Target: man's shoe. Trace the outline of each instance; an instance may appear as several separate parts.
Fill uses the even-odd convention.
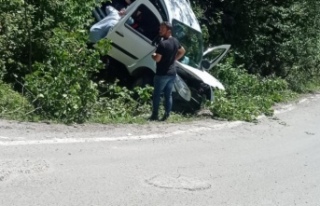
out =
[[[150,121],[158,121],[159,119],[159,117],[155,115],[151,115],[148,119]]]
[[[168,114],[164,114],[164,115],[161,119],[161,121],[166,121],[169,117],[169,115]]]

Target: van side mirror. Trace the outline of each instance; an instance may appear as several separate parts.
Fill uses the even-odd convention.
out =
[[[201,62],[201,69],[205,70],[209,70],[211,65],[210,61],[206,59],[203,59]]]

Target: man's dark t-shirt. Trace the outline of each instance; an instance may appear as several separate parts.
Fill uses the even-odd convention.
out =
[[[176,70],[174,66],[175,58],[178,51],[181,47],[181,46],[177,39],[173,37],[171,37],[169,38],[164,40],[160,42],[156,51],[156,53],[157,53],[163,56],[162,57],[161,59],[157,64],[156,75],[176,75]]]

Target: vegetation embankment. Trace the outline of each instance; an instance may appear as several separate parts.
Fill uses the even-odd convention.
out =
[[[40,121],[47,120],[70,123],[75,122],[143,122],[150,111],[150,100],[152,88],[136,88],[133,92],[114,83],[102,82],[95,79],[95,74],[104,67],[99,60],[100,52],[109,48],[108,42],[102,42],[98,49],[94,50],[87,46],[88,28],[93,22],[91,11],[97,2],[93,0],[59,0],[41,1],[3,0],[0,6],[1,11],[0,20],[0,118]],[[319,67],[320,55],[320,37],[319,33],[320,23],[320,2],[315,0],[301,1],[277,1],[273,2],[248,0],[241,1],[193,0],[191,2],[201,22],[205,36],[205,45],[231,44],[232,48],[227,59],[210,72],[226,86],[226,91],[217,91],[214,103],[208,103],[204,106],[212,111],[214,117],[232,120],[240,120],[253,121],[258,114],[272,115],[271,107],[276,103],[285,101],[300,93],[305,93],[317,88],[320,84],[320,71]],[[187,118],[182,115],[175,115],[173,119]]]

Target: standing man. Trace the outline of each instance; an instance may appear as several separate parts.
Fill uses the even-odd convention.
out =
[[[164,22],[160,24],[159,34],[163,39],[159,44],[156,51],[151,57],[157,62],[156,74],[154,78],[153,106],[152,114],[149,120],[158,120],[158,113],[160,101],[160,96],[162,92],[164,92],[165,104],[165,114],[161,120],[164,121],[169,117],[172,107],[172,94],[173,86],[177,73],[176,69],[174,65],[175,60],[180,59],[185,53],[185,49],[181,46],[179,42],[176,38],[172,37],[172,24],[168,22]]]

